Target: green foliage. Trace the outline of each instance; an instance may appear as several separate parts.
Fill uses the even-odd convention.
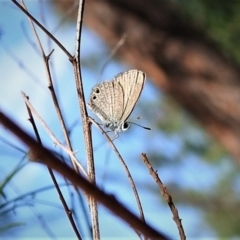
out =
[[[204,29],[211,38],[222,47],[226,55],[228,55],[233,58],[240,64],[240,49],[239,45],[240,39],[240,17],[239,13],[240,5],[240,1],[230,0],[232,1],[218,0],[197,0],[193,1],[189,0],[178,0],[177,4],[180,8],[181,12],[193,21],[197,25],[201,28]]]

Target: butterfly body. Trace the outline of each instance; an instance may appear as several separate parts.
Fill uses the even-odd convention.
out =
[[[126,121],[133,110],[139,97],[141,93],[146,79],[146,75],[144,72],[137,70],[130,70],[116,75],[112,81],[106,81],[96,85],[93,88],[90,97],[90,101],[87,106],[98,116],[105,126],[116,133],[127,130],[131,126]]]

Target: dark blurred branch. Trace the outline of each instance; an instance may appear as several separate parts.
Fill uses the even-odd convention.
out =
[[[11,120],[2,112],[0,110],[0,123],[20,139],[24,143],[28,146],[34,159],[37,159],[50,168],[56,171],[62,175],[66,178],[75,186],[80,188],[88,195],[92,197],[96,200],[101,203],[119,217],[128,223],[132,227],[136,230],[148,237],[152,239],[168,239],[168,238],[151,227],[143,222],[118,202],[114,196],[109,194],[105,193],[96,186],[77,173],[67,165],[61,161],[50,151],[46,148],[42,146],[34,139],[24,131]]]

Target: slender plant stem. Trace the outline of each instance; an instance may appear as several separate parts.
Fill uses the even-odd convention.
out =
[[[85,170],[81,164],[79,163],[74,154],[74,153],[64,146],[57,138],[50,129],[42,118],[37,112],[31,104],[28,99],[26,95],[22,91],[22,95],[24,99],[24,100],[27,105],[35,115],[38,119],[39,121],[46,130],[49,135],[52,139],[54,143],[61,147],[70,157],[71,155],[71,159],[73,159],[78,167],[87,178],[87,174]]]
[[[132,213],[121,204],[115,197],[110,194],[105,193],[96,186],[80,175],[78,174],[71,168],[56,157],[51,151],[46,148],[42,146],[33,138],[24,131],[9,118],[0,110],[0,123],[8,129],[24,143],[29,147],[31,152],[35,155],[35,159],[39,159],[41,163],[45,164],[52,169],[58,172],[68,179],[75,186],[80,188],[87,194],[91,196],[105,206],[111,211],[125,221],[136,230],[143,234],[151,239],[165,240],[169,238],[164,235],[148,225],[141,220]]]
[[[67,216],[74,231],[78,239],[81,240],[82,238],[80,234],[73,218],[72,212],[69,208],[67,204],[56,179],[52,169],[51,168],[47,166],[49,173],[56,189],[59,196],[61,202],[63,206]],[[27,104],[26,103],[26,107],[29,115],[29,120],[32,125],[33,128],[38,142],[42,145],[42,142],[38,131],[36,125],[31,111]]]
[[[69,58],[70,60],[72,57],[72,56],[62,44],[47,30],[39,21],[35,18],[23,7],[15,0],[12,0],[13,3],[19,8],[37,25],[56,43]]]
[[[139,211],[140,219],[141,217],[142,221],[145,221],[144,213],[142,207],[138,192],[133,179],[129,170],[127,166],[127,165],[119,152],[113,142],[107,134],[99,124],[90,117],[89,116],[89,121],[93,123],[102,133],[106,138],[109,144],[110,144],[117,156],[124,168],[124,170],[125,170],[131,186],[135,197],[136,199],[137,204]]]
[[[66,125],[64,120],[62,112],[59,105],[57,97],[55,91],[52,79],[49,63],[50,57],[54,50],[51,51],[50,54],[46,55],[41,42],[38,34],[34,25],[34,24],[30,17],[29,20],[35,37],[39,47],[44,63],[46,74],[48,82],[48,87],[50,91],[52,98],[57,114],[60,124],[61,125],[65,140],[70,151],[73,152],[72,146],[70,140]],[[74,160],[70,156],[72,164],[75,170],[75,171],[79,173],[79,170],[77,165]],[[24,8],[28,11],[24,2],[22,0]],[[46,19],[43,17],[42,15],[42,19]]]
[[[96,181],[95,178],[95,171],[93,151],[92,143],[92,139],[90,125],[88,120],[88,116],[87,112],[86,107],[82,82],[81,68],[80,59],[80,50],[81,36],[82,24],[85,0],[79,0],[79,4],[77,21],[76,32],[75,55],[72,62],[74,70],[75,77],[79,103],[80,109],[83,125],[83,131],[85,144],[86,148],[87,162],[87,168],[89,179],[94,185]],[[98,218],[98,214],[97,203],[95,199],[89,196],[88,201],[89,203],[90,213],[92,221],[93,239],[95,240],[100,239],[100,234]]]
[[[142,153],[142,159],[145,164],[149,170],[149,172],[155,181],[158,185],[160,189],[162,195],[165,199],[168,204],[170,209],[171,209],[173,215],[173,219],[175,222],[177,226],[181,240],[186,240],[186,237],[183,226],[182,225],[180,217],[179,217],[177,208],[176,208],[172,198],[170,194],[168,193],[167,189],[163,184],[156,171],[155,172],[151,164],[148,159],[146,154]]]

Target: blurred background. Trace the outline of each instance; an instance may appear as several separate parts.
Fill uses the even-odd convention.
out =
[[[240,156],[240,85],[239,74],[240,52],[240,1],[198,0],[194,1],[184,0],[167,1],[159,0],[140,1],[114,0],[86,0],[81,41],[81,65],[86,102],[88,101],[92,86],[104,80],[111,79],[120,72],[136,68],[147,73],[147,82],[140,98],[129,120],[152,129],[148,131],[133,125],[127,132],[123,132],[114,142],[128,166],[137,186],[147,222],[171,238],[178,239],[179,235],[171,213],[158,188],[141,160],[141,153],[146,153],[154,168],[169,191],[178,210],[187,238],[237,239],[240,235],[240,200],[239,196],[240,186],[239,170]],[[0,126],[0,239],[31,239],[35,237],[43,239],[76,239],[75,235],[63,209],[46,167],[28,161],[27,148],[5,129]],[[11,1],[0,0],[0,108],[33,136],[33,131],[29,121],[21,91],[28,95],[32,104],[61,142],[65,142],[50,95],[43,61],[27,18]],[[80,162],[86,167],[85,150],[82,133],[82,127],[72,66],[67,57],[42,31],[37,29],[47,55],[54,49],[50,61],[51,71],[59,100],[70,133],[72,144]],[[107,192],[112,194],[133,212],[138,214],[136,203],[125,173],[117,158],[99,131],[92,127],[93,136],[97,184]],[[45,26],[66,48],[70,53],[74,54],[76,16],[78,1],[58,1],[26,1],[29,12]],[[99,210],[100,228],[102,239],[138,239],[136,233],[128,226],[100,205]],[[57,177],[65,197],[74,213],[81,234],[84,239],[90,239],[88,207],[85,201],[58,175]],[[65,156],[55,145],[36,119],[43,144]],[[112,59],[108,60],[111,52],[123,37],[124,42]],[[89,110],[91,116],[98,120]]]

